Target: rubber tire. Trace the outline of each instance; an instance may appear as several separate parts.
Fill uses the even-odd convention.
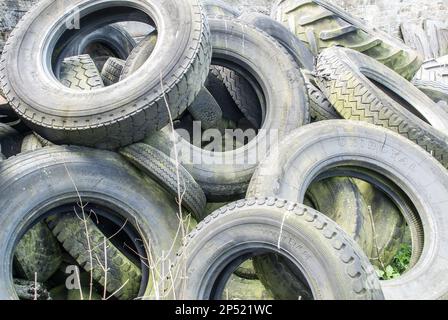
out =
[[[308,97],[305,91],[304,80],[296,64],[284,48],[266,34],[240,21],[221,19],[209,19],[211,30],[214,59],[219,59],[220,64],[236,70],[240,68],[238,64],[243,60],[245,65],[249,65],[253,76],[257,78],[265,92],[266,117],[263,123],[262,129],[269,133],[277,129],[277,139],[282,140],[287,133],[301,125],[309,123],[309,114]],[[257,154],[258,146],[262,146],[269,150],[271,140],[265,135],[259,135],[241,148],[223,153],[205,151],[191,144],[178,135],[176,139],[179,160],[203,189],[209,202],[223,202],[244,197],[250,179],[257,165],[259,160],[265,154]],[[145,139],[145,143],[152,145],[166,154],[173,155],[174,146],[168,129],[164,129],[163,134],[153,135]],[[194,159],[201,159],[200,163],[192,163],[190,156]],[[253,162],[245,160],[248,155],[255,158]],[[240,46],[244,38],[245,47]]]
[[[299,129],[285,138],[279,147],[278,153],[268,157],[262,162],[251,180],[247,196],[262,195],[281,197],[293,201],[301,202],[310,182],[322,172],[326,172],[330,176],[333,169],[338,174],[337,169],[348,165],[364,173],[366,177],[372,177],[375,173],[387,178],[406,195],[416,210],[421,223],[422,233],[424,238],[421,255],[416,265],[399,278],[381,283],[386,299],[435,299],[443,297],[448,291],[448,285],[440,280],[439,270],[445,265],[444,258],[448,248],[445,244],[446,233],[448,229],[448,221],[444,204],[448,199],[448,176],[446,170],[432,157],[412,142],[389,130],[358,121],[340,120],[332,120],[315,123]],[[416,222],[407,220],[409,227]],[[351,176],[350,172],[344,176]],[[424,290],[430,286],[431,290]]]
[[[188,108],[188,111],[192,116],[195,121],[200,121],[202,129],[207,130],[207,129],[216,128],[223,116],[222,110],[217,102],[208,90],[204,87],[203,87],[194,101]]]
[[[64,59],[61,65],[60,77],[59,79],[63,85],[69,88],[77,90],[93,90],[103,88],[104,84],[101,76],[94,62],[89,55],[78,55],[80,56],[75,56]]]
[[[19,132],[10,126],[6,124],[0,123],[0,151],[2,155],[8,158],[17,154],[20,153],[21,145],[21,138]]]
[[[400,41],[376,29],[369,29],[364,21],[353,16],[341,8],[324,0],[314,0],[305,2],[301,0],[280,0],[272,10],[272,17],[284,24],[293,33],[311,49],[316,57],[325,47],[340,46],[357,50],[381,62],[410,81],[422,64],[422,59],[416,52],[405,45]]]
[[[178,199],[178,193],[177,170],[175,161],[157,149],[143,143],[137,143],[124,148],[120,150],[120,154],[142,171],[153,179],[171,195]],[[189,210],[197,221],[202,221],[205,217],[206,198],[204,193],[201,188],[193,178],[183,166],[178,165],[180,184],[180,193],[182,196],[182,205]]]
[[[251,84],[247,81],[243,75],[228,68],[216,65],[211,67],[215,69],[218,79],[222,81],[233,99],[236,105],[243,115],[252,124],[253,128],[257,129],[261,127],[263,116],[263,110],[258,96]]]
[[[283,25],[266,15],[256,12],[245,12],[239,16],[239,19],[248,23],[265,32],[278,41],[294,58],[299,67],[312,71],[314,68],[314,61],[315,59],[312,53],[305,45],[302,41],[301,41]]]
[[[400,30],[404,41],[406,45],[415,50],[426,60],[435,58],[434,54],[431,49],[429,39],[427,35],[421,26],[410,22],[400,23]]]
[[[436,59],[429,60],[424,63],[412,81],[413,84],[422,91],[435,102],[443,101],[448,104],[448,55],[443,57]]]
[[[97,14],[83,15],[89,10],[114,6],[113,2],[104,3],[100,0],[75,0],[64,6],[59,6],[56,0],[42,0],[27,13],[12,33],[5,47],[0,61],[1,79],[1,86],[16,112],[23,118],[27,120],[32,129],[44,137],[56,143],[76,144],[108,149],[112,149],[139,141],[149,133],[162,128],[170,121],[164,98],[168,100],[174,118],[181,114],[194,99],[207,75],[211,56],[208,26],[199,0],[182,1],[181,5],[175,0],[161,2],[133,0],[123,0],[120,10],[110,10],[99,18]],[[146,63],[125,81],[121,82],[112,88],[104,88],[91,93],[74,91],[68,88],[63,88],[46,68],[42,68],[48,57],[42,61],[34,58],[50,51],[44,49],[55,40],[55,34],[59,31],[57,22],[70,18],[66,13],[75,12],[83,16],[83,26],[94,30],[109,23],[130,20],[151,23],[150,18],[140,10],[148,12],[164,26],[163,37],[158,39],[163,45],[156,46],[151,63]],[[163,90],[159,84],[162,78]]]
[[[429,19],[425,19],[423,23],[424,29],[428,35],[429,40],[431,48],[433,51],[435,57],[440,57],[448,55],[448,28],[446,22]]]
[[[203,0],[203,4],[207,15],[211,17],[216,16],[224,16],[234,18],[236,18],[242,13],[234,7],[223,1],[219,0]]]
[[[0,184],[3,191],[0,201],[0,224],[2,228],[0,235],[2,257],[11,257],[17,240],[30,224],[52,208],[58,208],[65,204],[71,205],[79,201],[78,194],[67,174],[67,170],[73,178],[79,193],[90,205],[97,204],[113,212],[119,212],[122,217],[128,219],[128,224],[139,230],[139,234],[145,236],[152,246],[146,250],[151,250],[153,257],[159,257],[164,251],[164,256],[170,261],[170,248],[179,246],[179,240],[176,236],[179,222],[175,214],[176,206],[168,195],[154,182],[143,177],[140,173],[117,154],[110,152],[78,147],[48,147],[29,153],[25,153],[0,163]],[[0,284],[2,288],[0,295],[1,299],[17,299],[13,286],[11,274],[11,261],[5,258],[0,265]],[[158,271],[168,270],[168,263],[166,261],[154,266]],[[164,279],[165,273],[159,275]],[[146,295],[150,296],[148,287]]]
[[[367,203],[369,204],[373,219],[374,226],[376,231],[375,235],[376,239],[373,245],[373,249],[369,255],[371,263],[380,268],[390,265],[404,241],[404,237],[406,226],[405,220],[398,209],[391,200],[370,184],[355,178],[354,182]],[[378,251],[374,248],[376,243]],[[379,261],[378,256],[380,257],[381,261]]]
[[[35,281],[35,273],[38,282],[45,282],[57,271],[62,261],[61,252],[58,241],[54,237],[46,224],[42,222],[38,222],[22,237],[17,245],[14,255],[14,262],[20,275],[26,279],[31,281]]]
[[[347,119],[359,120],[387,128],[396,132],[411,140],[430,153],[446,167],[448,167],[448,120],[448,113],[411,84],[394,72],[371,58],[352,50],[341,48],[332,48],[324,51],[319,57],[316,69],[316,80],[319,86],[341,116]],[[373,79],[388,89],[408,104],[391,99],[382,89],[369,80]]]
[[[106,62],[103,67],[101,71],[101,75],[103,82],[105,86],[109,86],[114,84],[120,81],[120,77],[125,64],[125,61],[117,58],[110,57]]]
[[[308,93],[310,100],[310,113],[311,121],[314,122],[336,119],[340,119],[342,118],[337,112],[333,106],[320,89],[316,85],[315,78],[303,70],[302,69],[306,83]]]
[[[316,299],[336,299],[340,300],[371,299],[384,299],[378,279],[367,258],[353,241],[333,222],[322,214],[308,207],[283,200],[272,198],[252,198],[232,203],[218,210],[198,225],[196,229],[190,233],[178,255],[182,262],[177,267],[186,266],[187,278],[175,282],[176,294],[171,296],[177,299],[219,299],[219,287],[225,287],[218,280],[220,276],[223,283],[227,282],[225,272],[229,272],[241,262],[264,251],[277,252],[281,255],[286,255],[294,264],[301,265],[301,269],[306,273],[314,290]],[[216,286],[216,292],[210,289]]]
[[[59,62],[68,57],[81,55],[84,54],[89,54],[94,61],[97,68],[101,70],[109,57],[114,57],[125,61],[133,49],[136,45],[135,41],[129,33],[122,27],[116,24],[114,25],[107,25],[96,30],[92,31],[83,27],[79,29],[73,39],[63,48],[59,58]],[[97,50],[92,51],[89,47],[96,44],[98,46]],[[55,70],[58,70],[57,65]]]
[[[104,260],[105,254],[103,245],[105,236],[98,228],[93,220],[86,216],[86,226],[81,217],[74,214],[63,214],[57,216],[52,219],[49,219],[48,224],[54,234],[67,252],[76,259],[77,263],[88,273],[92,272],[93,279],[103,286],[106,282],[108,292],[112,293],[116,292],[115,297],[122,300],[128,300],[138,297],[142,277],[141,270],[113,245],[110,241],[106,241],[108,266],[107,283],[101,263],[104,267]],[[89,244],[92,249],[93,265],[90,264],[89,249]],[[88,228],[89,240],[87,238],[85,228]],[[125,282],[127,284],[119,291]],[[100,265],[97,259],[101,261]]]
[[[121,73],[120,80],[123,80],[131,75],[132,72],[142,66],[151,56],[156,46],[158,37],[157,32],[153,32],[148,35],[141,41],[137,45],[126,60],[125,64]]]

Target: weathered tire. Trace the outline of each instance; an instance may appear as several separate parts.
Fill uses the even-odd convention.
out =
[[[156,181],[173,196],[177,199],[179,190],[182,197],[182,205],[186,207],[197,221],[201,221],[205,216],[206,197],[201,188],[184,167],[180,164],[176,170],[176,164],[174,160],[155,148],[143,143],[137,143],[121,149],[120,152],[125,158],[140,169],[146,174]],[[178,188],[177,169],[179,172],[179,183],[180,191]]]
[[[133,50],[126,61],[121,74],[120,79],[122,80],[130,76],[132,72],[140,67],[150,58],[152,53],[153,53],[156,46],[158,37],[156,31],[146,36],[142,41],[141,40],[138,44]]]
[[[77,263],[88,272],[92,272],[93,279],[104,287],[106,283],[107,291],[111,293],[118,292],[114,295],[120,299],[126,300],[138,297],[142,276],[140,268],[131,261],[113,245],[110,241],[106,241],[107,248],[105,253],[103,244],[106,237],[98,228],[95,222],[90,217],[86,216],[84,224],[83,216],[78,213],[78,215],[70,214],[61,214],[49,220],[48,224],[54,234],[67,252],[76,259]],[[107,252],[107,257],[108,273],[106,282],[105,273],[102,267],[105,265],[104,258]],[[93,258],[90,264],[89,246],[90,246]],[[119,291],[125,282],[127,284]],[[117,230],[121,227],[117,225]]]
[[[280,0],[272,11],[272,16],[289,28],[301,41],[305,42],[314,54],[318,55],[323,49],[333,46],[342,46],[359,51],[377,60],[391,68],[404,77],[410,80],[421,66],[422,60],[418,53],[408,47],[398,40],[376,29],[369,29],[366,25],[365,21],[355,18],[341,8],[324,0],[312,0],[308,1],[294,0]]]
[[[218,78],[222,81],[241,112],[252,125],[256,129],[260,128],[263,120],[263,113],[262,104],[260,103],[260,99],[256,92],[250,83],[246,80],[244,76],[233,70],[217,65],[211,67],[214,68],[219,76]]]
[[[250,280],[258,280],[258,277],[256,273],[251,259],[244,261],[234,272],[235,275],[243,279]]]
[[[353,176],[378,186],[385,185],[378,177],[387,180],[389,190],[385,189],[393,199],[393,189],[406,195],[406,199],[414,209],[415,217],[404,216],[411,230],[413,251],[417,246],[417,263],[399,278],[381,283],[383,291],[387,299],[439,299],[448,293],[448,286],[444,281],[440,281],[440,270],[444,268],[448,247],[445,240],[447,236],[448,222],[444,203],[448,200],[448,175],[446,170],[431,156],[412,142],[389,130],[358,121],[333,120],[315,123],[296,130],[281,142],[278,154],[271,154],[260,164],[251,181],[247,196],[261,195],[276,196],[295,201],[302,201],[309,184],[317,177],[323,174],[327,176],[340,175],[340,168],[345,169],[343,176]],[[418,243],[420,237],[424,238]]]
[[[64,59],[61,65],[60,77],[59,79],[63,85],[69,88],[77,90],[92,90],[104,87],[104,84],[99,71],[96,66],[94,62],[89,55],[82,55],[78,56],[75,56]]]
[[[311,51],[290,31],[283,25],[266,15],[256,12],[245,12],[239,16],[239,19],[244,21],[252,25],[265,32],[278,41],[294,58],[296,62],[300,67],[312,71],[314,68],[314,57]]]
[[[176,140],[179,159],[184,166],[188,170],[203,189],[209,201],[221,202],[244,197],[247,186],[260,158],[262,158],[271,145],[272,139],[282,140],[287,133],[301,125],[309,122],[309,114],[307,94],[305,90],[303,77],[296,64],[284,48],[266,34],[242,22],[223,19],[209,19],[212,35],[213,59],[219,59],[220,64],[236,70],[244,68],[244,65],[249,65],[251,74],[260,82],[260,86],[264,91],[266,114],[260,133],[243,147],[227,152],[209,152],[191,144],[179,136]],[[144,141],[167,154],[173,154],[173,143],[170,138],[171,133],[163,132],[166,138],[160,138],[160,134],[150,136]],[[246,46],[241,46],[243,39]]]
[[[73,39],[65,45],[59,57],[60,63],[64,58],[86,54],[90,55],[99,71],[101,70],[109,57],[113,57],[126,60],[133,49],[136,45],[135,41],[129,33],[122,27],[116,24],[114,25],[108,25],[95,30],[83,27],[79,29]],[[58,70],[58,66],[56,66],[56,70]]]
[[[162,128],[169,122],[168,110],[165,104],[166,97],[174,118],[181,114],[194,99],[207,76],[211,54],[208,26],[199,0],[176,1],[170,0],[156,4],[152,1],[128,0],[120,1],[120,7],[114,2],[104,2],[100,0],[75,0],[61,7],[56,0],[45,0],[40,2],[27,13],[12,33],[4,49],[1,61],[1,86],[15,110],[37,133],[56,143],[77,144],[110,149],[130,144],[144,138],[146,134]],[[163,45],[156,46],[151,63],[146,63],[129,77],[115,86],[103,88],[94,92],[75,92],[69,88],[64,88],[54,79],[47,55],[53,53],[52,47],[58,39],[67,40],[59,33],[67,31],[64,22],[79,13],[83,18],[83,27],[94,30],[110,23],[132,20],[148,23],[158,20],[164,29],[158,36],[159,40]]]
[[[50,230],[44,222],[38,222],[21,238],[14,252],[14,261],[16,269],[21,276],[30,281],[35,281],[35,273],[38,282],[45,282],[57,271],[62,261],[61,252],[58,241],[54,237]]]
[[[23,138],[21,146],[21,152],[32,151],[39,149],[43,147],[42,142],[38,139],[36,135],[32,134],[29,134]]]
[[[117,58],[110,57],[106,62],[103,67],[101,71],[101,75],[103,82],[105,86],[109,86],[119,82],[121,74],[125,64],[125,61]]]
[[[206,12],[208,16],[225,16],[229,17],[236,18],[240,15],[240,11],[239,11],[232,6],[223,1],[219,0],[204,0],[203,3]]]
[[[306,276],[309,286],[313,289],[314,299],[384,299],[378,279],[367,258],[353,241],[333,222],[322,214],[308,207],[283,200],[272,198],[252,198],[232,203],[216,211],[189,234],[182,249],[178,255],[181,262],[177,267],[187,269],[187,278],[175,280],[176,293],[169,296],[178,299],[221,299],[222,291],[233,269],[249,257],[269,253],[275,253],[285,258]]]
[[[406,227],[405,221],[399,210],[390,199],[370,184],[355,178],[354,182],[370,208],[372,214],[374,227],[376,232],[372,250],[369,255],[371,263],[380,268],[390,265],[404,240],[405,229]]]
[[[306,85],[310,101],[310,117],[312,122],[322,121],[325,120],[340,119],[342,118],[337,112],[333,106],[319,88],[317,88],[314,77],[307,73],[306,71],[302,70],[306,83]]]
[[[372,231],[372,227],[367,203],[351,178],[343,177],[334,177],[320,181],[317,181],[311,184],[308,189],[306,195],[311,201],[314,209],[324,214],[337,223],[347,234],[353,238],[368,256],[372,250],[373,239],[374,235]]]
[[[437,102],[442,101],[448,103],[448,55],[443,57],[436,59],[429,60],[424,63],[412,81],[412,83],[434,101]]]
[[[204,130],[214,128],[216,128],[223,115],[222,111],[218,103],[207,89],[203,87],[194,101],[189,107],[188,105],[188,111],[192,116],[195,121],[201,121],[201,126]]]
[[[400,23],[400,30],[404,41],[406,45],[415,50],[426,60],[435,58],[434,54],[431,49],[429,39],[427,35],[421,26],[410,22]]]
[[[81,212],[78,206],[80,195],[87,214],[92,208],[98,216],[103,210],[108,213],[105,218],[110,219],[115,215],[127,220],[127,226],[133,226],[138,232],[138,236],[143,238],[149,245],[145,250],[151,250],[152,257],[160,257],[163,250],[163,256],[170,260],[170,249],[178,244],[176,236],[179,222],[175,214],[176,206],[165,192],[153,181],[146,179],[120,156],[112,152],[76,147],[49,147],[32,152],[22,154],[0,163],[0,184],[3,191],[0,201],[0,224],[3,230],[0,234],[1,248],[1,256],[12,257],[15,245],[23,232],[36,220],[46,214],[52,214],[72,212],[75,207],[80,214]],[[17,299],[11,277],[11,261],[4,258],[0,264],[0,299]],[[168,270],[168,265],[163,265],[167,261],[156,260],[160,263],[154,264],[155,270],[160,273],[161,281],[165,278],[164,270]],[[150,280],[142,284],[141,291],[146,288],[146,295],[151,296]]]
[[[17,154],[20,153],[21,145],[21,138],[19,132],[18,132],[10,126],[6,124],[0,123],[0,153],[3,154],[7,158],[8,158]]]
[[[446,21],[440,21],[429,19],[425,19],[423,25],[429,39],[431,48],[433,50],[435,58],[448,55],[448,26],[446,25]]]
[[[371,58],[352,50],[341,48],[332,48],[324,51],[319,57],[316,69],[316,80],[319,86],[341,116],[347,119],[364,121],[390,129],[402,135],[420,146],[430,153],[446,167],[448,166],[448,113],[433,102],[410,83],[391,70]]]

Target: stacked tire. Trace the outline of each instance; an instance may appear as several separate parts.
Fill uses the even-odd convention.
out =
[[[448,221],[444,213],[448,206],[448,100],[446,56],[424,61],[417,51],[324,0],[282,0],[273,7],[271,17],[255,12],[241,12],[219,0],[116,1],[76,0],[63,7],[55,0],[41,0],[27,13],[10,34],[0,59],[0,189],[0,243],[0,299],[239,299],[243,298],[307,300],[314,299],[443,299],[448,293],[448,284],[443,273],[447,253]],[[138,37],[131,36],[130,25],[142,31]],[[444,48],[443,37],[438,37],[439,48]]]

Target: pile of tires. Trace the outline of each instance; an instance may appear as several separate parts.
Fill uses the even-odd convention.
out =
[[[271,17],[258,12],[241,12],[219,0],[114,1],[76,0],[62,6],[55,0],[40,0],[25,15],[8,37],[0,61],[0,243],[0,299],[336,299],[440,299],[448,296],[447,260],[448,219],[445,212],[448,208],[448,77],[446,56],[426,61],[415,49],[365,23],[324,0],[282,0],[273,7]],[[448,47],[443,37],[438,37],[440,48]]]

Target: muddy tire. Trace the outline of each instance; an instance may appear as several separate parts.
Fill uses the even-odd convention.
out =
[[[177,170],[175,161],[160,151],[144,143],[137,143],[120,150],[120,153],[129,161],[156,181],[176,199],[178,198]],[[201,221],[205,216],[206,197],[201,188],[184,167],[181,164],[178,168],[179,172],[180,186],[180,194],[183,194],[182,203],[192,214],[197,221]]]
[[[36,220],[47,214],[70,213],[75,214],[73,210],[78,207],[80,194],[86,212],[95,211],[96,215],[109,219],[116,216],[127,220],[127,226],[138,230],[138,238],[142,238],[150,244],[142,254],[151,250],[152,257],[159,257],[163,251],[165,255],[173,245],[178,245],[175,237],[179,222],[175,214],[176,206],[166,192],[153,181],[146,179],[120,156],[111,152],[78,147],[49,147],[23,154],[0,163],[0,184],[5,191],[0,201],[0,224],[3,228],[0,237],[2,242],[1,255],[12,257],[15,245],[23,232]],[[11,278],[10,261],[0,264],[0,282],[2,289],[0,295],[2,299],[12,299],[17,298]],[[145,276],[138,295],[152,296],[150,278]],[[162,278],[166,277],[162,270],[168,270],[168,266],[161,262],[154,265]],[[28,192],[22,192],[25,187]]]
[[[112,149],[139,141],[149,133],[162,128],[170,121],[164,98],[168,99],[173,117],[180,115],[195,98],[207,76],[211,55],[210,37],[207,22],[199,0],[182,1],[181,6],[177,1],[169,0],[162,3],[157,2],[157,10],[153,9],[155,4],[150,1],[124,0],[125,7],[116,7],[108,1],[104,6],[101,0],[75,0],[64,6],[60,6],[57,1],[45,0],[40,2],[28,12],[14,30],[5,46],[1,60],[1,86],[13,108],[39,134],[55,143],[75,144],[107,149]],[[152,63],[146,63],[127,79],[112,87],[103,88],[94,92],[75,91],[69,88],[63,88],[54,78],[48,55],[53,53],[52,47],[57,40],[69,42],[73,37],[60,36],[61,32],[67,32],[64,22],[78,13],[83,17],[83,27],[94,30],[110,23],[132,20],[151,24],[152,20],[159,21],[164,27],[163,37],[158,39],[164,45],[156,46]],[[152,19],[144,12],[148,12]],[[35,59],[36,56],[44,59]]]
[[[309,122],[308,96],[305,90],[303,77],[300,72],[297,65],[283,47],[266,34],[240,21],[222,19],[209,19],[212,36],[213,53],[219,58],[220,62],[233,69],[242,69],[241,60],[246,64],[250,63],[252,76],[260,80],[260,85],[264,90],[266,113],[262,128],[266,134],[256,136],[243,147],[229,152],[209,152],[191,144],[178,135],[176,141],[179,158],[181,162],[203,189],[209,201],[222,202],[244,197],[248,183],[258,163],[258,160],[262,158],[271,145],[272,138],[270,134],[274,131],[280,140],[289,132],[299,126]],[[173,145],[169,138],[169,133],[164,132],[165,138],[154,135],[147,138],[145,142],[168,154],[172,155]],[[190,159],[200,159],[201,163],[196,163]],[[240,45],[245,38],[245,49]]]
[[[104,287],[106,284],[108,292],[113,293],[117,291],[115,295],[117,298],[125,300],[132,299],[138,296],[141,283],[142,276],[140,268],[131,261],[113,245],[110,241],[106,241],[107,263],[109,269],[106,282],[105,273],[101,265],[105,265],[104,257],[105,253],[103,244],[106,236],[100,231],[93,220],[88,217],[85,218],[85,224],[82,216],[79,217],[74,214],[61,214],[49,220],[48,224],[54,234],[67,252],[76,259],[77,263],[88,272],[92,272],[93,279]],[[92,264],[90,263],[89,246],[92,248]],[[126,284],[120,291],[119,289],[126,283]],[[86,234],[86,227],[88,231]]]
[[[448,54],[447,56],[441,57],[437,59],[433,59],[425,62],[417,73],[412,82],[414,85],[422,91],[435,102],[443,101],[448,103]]]
[[[101,71],[101,76],[105,86],[109,86],[119,82],[121,74],[125,64],[125,61],[120,59],[111,57],[106,62],[103,67]]]
[[[17,245],[14,256],[14,261],[16,269],[21,276],[28,280],[33,281],[35,280],[35,273],[38,282],[44,282],[50,278],[58,269],[62,260],[60,247],[58,242],[44,222],[39,222],[26,233]]]
[[[216,211],[189,234],[179,256],[186,265],[187,279],[176,281],[176,299],[221,299],[223,289],[231,272],[243,261],[252,256],[269,253],[275,253],[286,258],[298,269],[307,274],[309,285],[316,291],[315,299],[383,299],[378,279],[367,258],[353,241],[333,222],[317,211],[298,204],[272,198],[252,198],[232,203]],[[223,239],[232,239],[232,241],[225,241],[223,246]],[[303,249],[308,253],[304,259]],[[239,246],[242,242],[249,245]],[[291,299],[298,299],[297,295]],[[281,231],[284,236],[280,236]]]
[[[340,46],[354,49],[379,61],[409,80],[413,77],[422,64],[422,59],[417,52],[411,49],[398,40],[378,30],[369,29],[365,22],[352,16],[341,8],[324,0],[316,0],[304,2],[299,0],[282,0],[272,9],[272,16],[283,24],[302,41],[307,45],[316,56],[324,49],[333,46]]]
[[[314,69],[314,61],[315,59],[311,51],[290,31],[283,25],[270,17],[257,12],[245,12],[238,18],[244,21],[267,33],[281,44],[294,58],[297,64],[301,67],[311,71]]]
[[[332,120],[312,124],[297,130],[286,138],[279,148],[279,153],[269,156],[262,162],[252,178],[247,196],[262,195],[272,195],[299,202],[303,201],[304,196],[310,182],[317,178],[336,176],[351,176],[369,182],[383,191],[392,199],[398,194],[402,194],[411,207],[416,208],[410,216],[405,210],[401,211],[411,231],[412,243],[412,257],[417,263],[399,278],[381,283],[387,299],[434,299],[443,297],[448,291],[448,286],[439,279],[438,271],[442,264],[448,247],[443,244],[448,224],[443,204],[448,198],[448,176],[445,169],[432,157],[418,146],[401,136],[389,130],[358,121]],[[423,289],[429,286],[434,289],[429,292]],[[393,203],[399,205],[400,201]]]
[[[332,48],[324,51],[319,57],[316,69],[316,80],[319,86],[341,116],[347,119],[358,120],[371,123],[394,131],[414,142],[431,154],[446,167],[448,167],[448,119],[447,112],[432,101],[410,83],[391,70],[371,58],[352,50],[341,48]]]

